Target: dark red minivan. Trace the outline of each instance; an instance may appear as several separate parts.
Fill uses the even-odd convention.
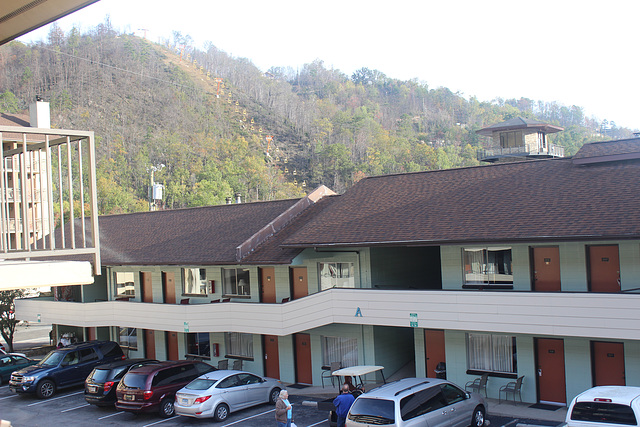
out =
[[[170,417],[174,415],[174,401],[176,392],[198,376],[217,369],[203,362],[191,360],[187,361],[169,361],[150,364],[135,368],[126,373],[118,385],[116,392],[117,401],[115,406],[119,410],[137,413],[157,411],[164,417]]]

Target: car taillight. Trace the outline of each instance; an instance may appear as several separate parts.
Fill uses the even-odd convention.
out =
[[[123,354],[121,357],[121,360],[126,360],[126,355]]]
[[[611,403],[612,401],[611,399],[605,398],[594,398],[594,401],[599,402],[604,402]]]
[[[114,383],[113,381],[108,381],[104,383],[104,392],[109,392],[112,387],[113,387]]]
[[[207,395],[209,396],[200,397],[196,399],[195,399],[194,403],[202,403],[208,400],[211,396],[212,395]]]
[[[153,393],[153,391],[144,391],[143,394],[143,398],[144,400],[148,400],[152,397]]]

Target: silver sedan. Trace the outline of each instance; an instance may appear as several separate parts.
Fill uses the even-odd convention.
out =
[[[213,418],[217,421],[224,421],[230,413],[249,407],[265,403],[275,404],[280,391],[286,387],[278,380],[259,376],[248,372],[232,370],[217,370],[205,374],[192,381],[176,393],[174,406],[176,414],[198,418]]]

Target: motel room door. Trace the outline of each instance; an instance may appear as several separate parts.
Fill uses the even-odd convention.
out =
[[[166,342],[167,360],[177,361],[179,360],[178,341],[178,332],[170,331],[165,332]]]
[[[534,291],[545,292],[552,292],[561,291],[559,255],[559,247],[532,247],[533,269],[533,287]]]
[[[155,340],[154,331],[152,330],[143,329],[144,339],[145,357],[149,359],[156,359]]]
[[[617,245],[596,245],[588,247],[589,277],[589,290],[592,292],[620,292],[621,288],[620,281],[619,253]]]
[[[538,399],[540,403],[566,405],[565,359],[564,356],[564,343],[562,339],[535,338],[536,349],[537,377]]]
[[[264,303],[276,303],[275,271],[274,267],[260,267],[260,301]]]
[[[279,357],[278,340],[278,336],[270,335],[263,335],[264,361],[265,376],[278,379],[280,378],[279,369]]]
[[[175,274],[171,272],[162,272],[163,302],[167,304],[176,304],[175,279]]]
[[[602,342],[592,341],[593,381],[593,386],[612,385],[622,386],[626,385],[624,351],[624,344],[619,342]]]
[[[312,367],[312,362],[310,340],[310,334],[295,334],[295,339],[296,383],[301,384],[313,384],[311,369]]]
[[[292,300],[298,299],[304,297],[308,295],[308,284],[307,267],[292,267],[290,271],[290,276],[292,292]]]
[[[426,367],[426,376],[430,378],[437,378],[435,370],[436,371],[439,363],[446,363],[445,350],[445,339],[443,330],[437,330],[425,329],[425,345]]]

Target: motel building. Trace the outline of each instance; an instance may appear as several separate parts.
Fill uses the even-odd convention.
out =
[[[483,130],[499,147],[478,154],[489,165],[364,178],[340,196],[322,185],[302,199],[243,203],[98,217],[100,270],[88,284],[55,287],[54,297],[17,300],[16,312],[19,319],[55,324],[57,336],[71,332],[81,339],[110,339],[119,341],[130,356],[174,360],[194,357],[215,365],[220,361],[241,361],[243,369],[292,383],[326,386],[330,366],[381,365],[387,378],[398,372],[435,378],[437,365],[445,362],[447,379],[461,385],[488,373],[487,395],[497,399],[500,386],[522,377],[522,400],[564,405],[584,389],[605,384],[640,386],[640,138],[585,144],[573,157],[565,157],[546,138],[560,129],[522,118]],[[55,231],[55,241],[81,242],[91,218],[78,218]]]

